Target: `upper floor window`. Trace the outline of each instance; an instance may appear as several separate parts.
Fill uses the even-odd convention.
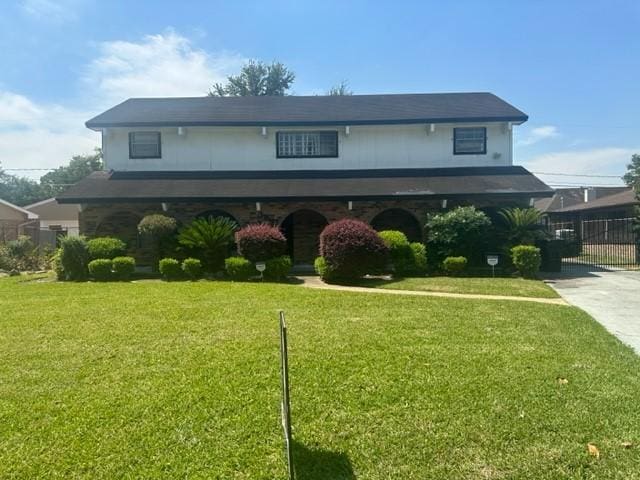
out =
[[[161,137],[160,132],[143,132],[129,132],[129,157],[133,159],[140,159],[161,158]]]
[[[470,128],[454,128],[454,154],[486,154],[486,127],[472,127]]]
[[[338,131],[292,131],[290,132],[278,132],[276,136],[277,158],[283,158],[306,157],[338,157]]]

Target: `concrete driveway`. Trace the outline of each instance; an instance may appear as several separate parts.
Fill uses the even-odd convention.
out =
[[[605,271],[601,272],[590,272],[577,276],[554,279],[551,285],[558,293],[570,303],[583,309],[591,315],[609,331],[640,354],[640,271]]]

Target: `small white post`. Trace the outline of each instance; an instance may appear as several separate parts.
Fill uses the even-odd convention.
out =
[[[346,125],[348,126],[345,126],[345,135],[348,136],[350,135],[350,126]]]
[[[447,199],[444,199],[441,201],[441,205],[442,209],[446,209],[447,207]]]
[[[353,201],[348,201],[348,209],[349,211],[353,210]]]
[[[169,204],[165,202],[162,202],[161,205],[163,212],[167,212],[169,208]]]
[[[262,128],[261,126],[261,134],[265,139],[267,136],[267,127],[263,126]]]
[[[257,212],[261,212],[261,203],[256,201],[255,206]]]

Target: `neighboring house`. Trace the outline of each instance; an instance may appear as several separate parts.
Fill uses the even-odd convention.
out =
[[[58,235],[64,235],[77,236],[79,233],[79,223],[78,219],[79,209],[79,205],[73,204],[59,204],[54,197],[33,204],[25,206],[25,209],[38,215],[40,222],[40,229],[50,231]]]
[[[137,223],[145,214],[163,212],[185,223],[199,216],[222,215],[234,218],[240,224],[264,220],[281,226],[289,240],[295,263],[310,263],[317,254],[318,234],[327,223],[345,217],[361,218],[378,229],[401,229],[413,240],[422,240],[425,215],[465,204],[485,208],[532,204],[533,198],[551,196],[554,191],[522,167],[513,166],[512,127],[528,120],[527,115],[491,93],[430,94],[327,96],[159,98],[130,99],[86,122],[88,127],[101,133],[106,172],[95,172],[58,197],[58,202],[81,204],[80,232],[87,235],[115,235],[134,243]]]
[[[29,235],[36,241],[39,227],[38,222],[38,215],[23,208],[6,201],[0,199],[0,243],[14,240],[21,235]]]
[[[622,186],[620,187],[582,187],[560,188],[555,189],[553,196],[544,198],[536,199],[534,206],[549,218],[556,219],[555,212],[571,207],[589,204],[597,199],[623,192],[629,188]]]

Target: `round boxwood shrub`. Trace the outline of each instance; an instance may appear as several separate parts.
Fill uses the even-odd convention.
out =
[[[519,245],[511,248],[511,257],[513,264],[522,276],[526,278],[535,278],[539,270],[541,262],[541,256],[540,249],[534,246],[528,245]]]
[[[94,280],[101,281],[107,281],[111,279],[112,273],[112,260],[108,259],[96,259],[89,262],[88,267],[89,273]]]
[[[163,278],[170,281],[175,280],[180,278],[182,274],[181,266],[179,261],[173,258],[164,258],[159,261],[159,271]]]
[[[59,247],[51,257],[50,262],[50,268],[54,271],[57,280],[61,281],[65,281],[65,276],[64,271],[61,260],[61,250]]]
[[[101,259],[112,259],[116,257],[125,255],[126,251],[126,245],[122,240],[112,237],[99,237],[89,240],[87,243],[90,260]]]
[[[135,259],[132,257],[124,256],[115,257],[112,261],[112,266],[114,277],[119,280],[128,280],[133,274],[135,270]]]
[[[253,263],[243,257],[236,256],[225,259],[225,270],[227,274],[232,280],[241,281],[248,280],[251,276],[256,275],[257,272]]]
[[[239,254],[252,262],[264,261],[284,255],[286,251],[286,238],[278,228],[266,223],[260,223],[258,224],[251,224],[244,227],[236,232],[235,237]]]
[[[183,261],[181,266],[182,270],[187,277],[191,280],[196,280],[201,277],[202,273],[202,264],[200,260],[195,258],[188,258]]]
[[[87,243],[84,237],[80,236],[67,236],[62,239],[60,243],[60,252],[59,259],[63,273],[64,280],[77,281],[82,281],[87,279],[88,275],[88,270],[89,256]]]
[[[265,262],[266,266],[264,273],[264,278],[278,281],[286,279],[292,267],[292,262],[291,258],[287,254],[282,256],[270,259]]]
[[[386,265],[388,257],[388,249],[376,231],[362,221],[351,219],[345,219],[326,225],[320,236],[320,252],[330,272],[330,276],[335,279],[355,279],[367,274],[374,274],[383,271]]]
[[[448,273],[452,275],[457,275],[461,273],[466,267],[468,262],[466,257],[460,256],[451,257],[444,258],[443,265],[443,269]]]
[[[138,224],[138,232],[145,240],[149,241],[153,260],[151,265],[155,268],[160,258],[164,255],[175,252],[175,235],[177,228],[177,222],[175,218],[160,214],[152,214],[144,217]]]
[[[406,236],[403,232],[395,230],[385,230],[378,233],[389,250],[392,265],[394,272],[398,275],[406,275],[412,273],[415,269],[413,250]]]

